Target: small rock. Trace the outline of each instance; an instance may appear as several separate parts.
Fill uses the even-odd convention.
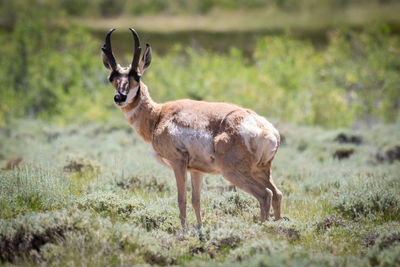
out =
[[[333,158],[336,158],[340,160],[348,158],[354,153],[354,149],[350,148],[348,149],[340,149],[334,152],[333,154]]]
[[[341,133],[333,140],[340,143],[349,143],[357,145],[360,145],[362,142],[363,141],[361,136],[355,135],[347,135],[343,133]]]

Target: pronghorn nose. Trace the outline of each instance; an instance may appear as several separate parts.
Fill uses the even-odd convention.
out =
[[[117,93],[116,95],[115,93],[114,100],[117,104],[118,103],[124,102],[126,99],[126,95],[124,95]]]

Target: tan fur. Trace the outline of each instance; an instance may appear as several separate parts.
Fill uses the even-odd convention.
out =
[[[257,147],[256,136],[250,138],[250,150],[246,146],[245,142],[238,131],[240,124],[246,117],[256,115],[253,111],[242,108],[233,104],[221,103],[211,103],[186,99],[169,102],[162,104],[158,104],[151,100],[147,87],[144,83],[141,83],[140,95],[121,110],[126,114],[131,114],[133,109],[137,109],[132,116],[126,116],[130,124],[145,141],[151,144],[157,161],[166,166],[174,169],[177,179],[184,180],[177,184],[184,188],[180,189],[186,191],[186,171],[190,171],[192,175],[192,185],[197,187],[193,189],[195,203],[193,203],[199,225],[202,225],[199,205],[201,183],[199,181],[202,173],[222,174],[228,180],[243,190],[255,196],[260,202],[262,213],[262,221],[267,220],[271,201],[274,208],[275,219],[280,219],[280,207],[281,193],[274,184],[270,175],[270,165],[278,147],[271,151],[271,158],[265,158],[266,154],[262,154],[262,147]],[[194,135],[187,138],[195,142],[203,138],[206,143],[210,136],[210,150],[205,144],[201,144],[202,148],[192,143],[186,144],[176,139],[169,129],[178,128],[183,131],[182,135]],[[276,130],[259,125],[264,143],[268,143],[269,137],[274,136],[279,143],[279,135]],[[182,214],[187,204],[180,201],[181,210]],[[185,227],[185,217],[181,214],[182,227]],[[136,121],[140,121],[139,127],[133,127]],[[195,135],[203,133],[203,137]],[[177,174],[181,169],[183,173]]]
[[[186,221],[186,194],[187,172],[191,172],[192,186],[192,203],[199,227],[202,225],[200,211],[200,195],[202,179],[202,173],[221,174],[234,185],[252,195],[259,201],[261,210],[261,221],[268,220],[271,203],[274,210],[275,221],[280,219],[280,206],[282,195],[273,182],[271,175],[271,163],[277,151],[280,141],[279,133],[266,119],[258,115],[253,111],[228,103],[213,103],[186,99],[173,101],[160,104],[154,102],[150,97],[147,86],[143,82],[139,83],[129,77],[129,91],[136,90],[140,87],[139,92],[133,97],[120,106],[129,123],[146,142],[151,144],[155,158],[160,163],[174,171],[178,190],[178,200],[182,229],[185,229]],[[129,69],[119,67],[123,74],[120,79],[125,79]],[[118,86],[119,78],[112,82],[116,90],[120,90]],[[141,68],[140,73],[145,72]],[[143,63],[138,65],[143,67]]]

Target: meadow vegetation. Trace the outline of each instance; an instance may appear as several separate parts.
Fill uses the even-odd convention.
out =
[[[380,162],[375,156],[384,146],[398,146],[400,124],[377,125],[370,129],[363,126],[356,130],[340,129],[331,130],[277,123],[278,128],[285,137],[285,143],[281,146],[273,166],[273,174],[278,185],[284,194],[282,212],[289,220],[259,224],[259,210],[257,201],[247,194],[230,186],[222,177],[206,175],[203,185],[202,200],[204,228],[200,234],[195,227],[196,219],[188,198],[188,233],[182,242],[178,238],[180,227],[176,197],[176,187],[172,172],[152,160],[150,147],[138,139],[121,116],[116,116],[112,126],[102,123],[61,127],[38,120],[16,120],[2,130],[1,144],[4,167],[7,160],[22,156],[22,162],[8,170],[2,169],[0,181],[0,258],[3,264],[15,263],[19,265],[42,264],[61,265],[66,263],[73,264],[129,265],[134,264],[153,264],[164,265],[175,264],[195,266],[212,265],[309,265],[395,266],[399,264],[400,234],[400,179],[400,161]],[[362,144],[341,143],[335,139],[339,134],[354,135],[362,138]],[[355,152],[348,158],[338,159],[333,157],[334,152],[351,147]],[[85,168],[70,168],[72,160],[81,163]],[[386,138],[375,138],[376,134]]]
[[[161,57],[154,53],[152,64],[143,78],[154,100],[160,102],[182,98],[232,102],[250,108],[267,117],[280,131],[283,142],[274,161],[272,172],[278,187],[283,193],[282,212],[285,220],[259,223],[259,208],[256,199],[230,185],[220,176],[205,175],[201,202],[204,227],[200,233],[194,226],[196,219],[188,198],[188,232],[183,240],[177,238],[180,228],[176,198],[176,187],[172,172],[159,164],[151,157],[150,147],[137,136],[111,101],[114,93],[107,80],[107,72],[102,65],[99,50],[100,44],[86,28],[50,23],[57,14],[57,8],[18,9],[12,31],[0,31],[0,54],[0,265],[122,265],[145,264],[196,266],[278,266],[285,265],[308,266],[400,266],[400,73],[400,39],[387,25],[374,24],[357,31],[343,28],[330,31],[326,47],[316,47],[310,40],[294,38],[289,35],[270,35],[260,38],[252,54],[248,57],[236,46],[222,54],[196,47],[187,47],[177,44]],[[220,5],[237,5],[246,8],[265,4],[261,1],[204,1],[216,8]],[[320,1],[274,1],[274,5],[309,4]],[[167,11],[173,13],[172,4],[178,1],[152,1],[154,8],[164,3]],[[131,54],[120,56],[119,61],[127,63],[132,59]],[[5,5],[22,5],[20,1],[5,1]],[[54,1],[54,5],[69,5],[70,1]],[[337,1],[321,1],[329,6]],[[93,1],[97,6],[107,1]],[[178,12],[189,12],[184,7]],[[128,1],[115,1],[126,5]]]

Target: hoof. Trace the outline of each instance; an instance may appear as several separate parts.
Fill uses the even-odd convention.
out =
[[[177,239],[181,241],[185,240],[186,239],[185,236],[187,232],[185,228],[181,228],[178,234],[177,235]]]
[[[282,221],[280,220],[287,221],[292,221],[287,217],[283,216],[283,217],[276,219],[273,220],[276,221]]]

